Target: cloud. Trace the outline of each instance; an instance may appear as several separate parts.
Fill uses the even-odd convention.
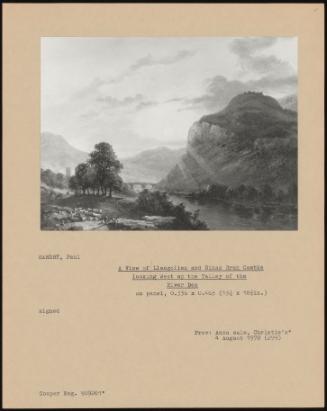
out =
[[[233,97],[246,91],[260,91],[273,96],[278,97],[282,95],[292,94],[296,93],[297,85],[297,77],[291,65],[286,61],[284,61],[271,54],[262,54],[268,49],[277,43],[280,39],[273,37],[262,37],[258,38],[241,38],[232,40],[229,47],[231,52],[237,56],[237,62],[241,70],[240,77],[236,80],[230,80],[220,74],[207,80],[207,87],[205,93],[199,97],[179,99],[180,98],[171,99],[169,102],[181,100],[182,104],[181,110],[203,109],[210,110],[218,110],[226,106]],[[245,73],[247,80],[241,80]]]
[[[136,94],[135,96],[128,96],[122,99],[118,99],[114,97],[110,96],[102,96],[97,98],[96,101],[97,101],[103,104],[105,108],[110,109],[114,109],[116,108],[129,106],[142,101],[144,98],[144,96],[140,94]]]
[[[117,76],[113,78],[106,81],[106,84],[115,84],[120,82],[144,67],[154,66],[167,65],[173,64],[185,59],[185,58],[192,57],[195,53],[194,51],[186,50],[181,50],[174,55],[160,58],[156,58],[149,54],[139,59],[134,63],[127,68],[124,72]]]
[[[293,75],[283,77],[278,77],[266,76],[261,78],[257,80],[246,82],[247,86],[252,88],[257,89],[268,92],[278,92],[283,94],[294,93],[297,87],[297,76]]]
[[[90,110],[81,114],[80,115],[81,118],[87,120],[94,118],[99,114],[99,112],[95,110]]]
[[[241,69],[241,74],[248,73],[256,75],[269,74],[276,76],[288,76],[293,74],[293,69],[289,63],[279,59],[274,55],[261,54],[262,52],[274,45],[278,42],[278,38],[274,37],[261,37],[259,38],[245,38],[233,40],[230,45],[230,49],[238,58],[238,62]]]
[[[94,78],[88,85],[73,93],[72,98],[75,99],[82,99],[87,98],[97,93],[101,86],[105,84],[105,81],[101,79],[97,78]]]
[[[185,50],[181,50],[176,54],[172,56],[168,56],[161,58],[154,58],[150,53],[146,56],[141,58],[129,67],[129,70],[134,71],[132,70],[137,70],[143,67],[149,66],[160,65],[168,65],[173,64],[186,58],[193,56],[196,53],[193,51]]]
[[[230,49],[232,52],[241,58],[248,57],[248,56],[272,46],[277,42],[277,37],[263,37],[253,38],[249,38],[244,38],[236,39],[231,42]]]
[[[188,50],[181,50],[173,55],[160,58],[156,58],[149,54],[137,60],[121,73],[115,77],[104,79],[97,78],[93,79],[91,83],[74,93],[73,98],[87,98],[93,95],[96,95],[102,86],[107,85],[120,83],[122,81],[135,73],[144,67],[155,66],[169,65],[174,64],[185,59],[193,56],[197,52]]]
[[[97,101],[103,104],[104,109],[115,109],[120,108],[131,107],[137,111],[161,104],[159,102],[152,100],[148,100],[144,95],[140,94],[136,94],[135,96],[128,96],[122,99],[118,99],[111,96],[97,97]]]
[[[291,94],[296,92],[297,82],[297,77],[294,75],[283,77],[264,76],[256,80],[243,81],[237,80],[228,80],[226,77],[218,75],[208,80],[208,85],[206,91],[202,96],[190,99],[183,99],[184,108],[183,106],[181,110],[198,109],[204,108],[208,110],[217,110],[221,109],[227,105],[231,99],[237,95],[247,91],[261,91],[269,95],[284,94]]]
[[[178,97],[176,98],[171,98],[165,101],[165,103],[171,103],[185,101],[185,99],[183,98]]]
[[[246,88],[245,84],[237,80],[233,80],[229,81],[224,76],[218,75],[208,81],[208,86],[205,94],[202,95],[202,96],[190,99],[184,99],[184,108],[189,109],[198,108],[203,106],[208,109],[216,108],[221,107],[233,97],[238,94],[244,92]]]
[[[133,96],[127,96],[120,99],[109,95],[105,96],[101,96],[97,97],[92,105],[92,109],[89,110],[80,114],[80,118],[87,120],[94,118],[98,116],[102,113],[111,110],[123,109],[127,108],[133,111],[138,111],[161,104],[159,102],[152,100],[148,100],[143,94],[137,94]]]
[[[155,101],[143,101],[145,102],[141,102],[136,106],[135,110],[139,111],[140,110],[155,106],[157,106],[159,103]]]
[[[273,73],[275,76],[279,76],[290,75],[293,71],[293,70],[289,63],[278,59],[276,56],[270,55],[268,56],[255,56],[244,58],[241,60],[240,64],[243,71],[248,71],[259,74]]]

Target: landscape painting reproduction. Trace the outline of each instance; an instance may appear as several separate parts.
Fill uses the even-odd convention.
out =
[[[298,210],[297,39],[293,37],[110,37],[106,38],[60,37],[42,37],[41,42],[41,176],[41,230],[297,230]]]

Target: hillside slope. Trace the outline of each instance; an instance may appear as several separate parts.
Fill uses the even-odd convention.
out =
[[[164,147],[160,147],[158,148],[144,151],[131,158],[122,159],[121,161],[124,167],[122,171],[122,176],[125,181],[130,182],[149,182],[154,183],[158,182],[167,175],[171,168],[177,164],[181,157],[185,153],[185,149],[179,149],[175,150]]]
[[[189,131],[186,152],[179,162],[160,183],[161,188],[171,191],[190,191],[204,189],[208,184],[219,183],[233,187],[243,184],[249,184],[260,187],[268,183],[274,189],[287,189],[292,184],[297,182],[297,114],[292,111],[283,109],[276,100],[261,93],[247,92],[233,98],[224,110],[205,116],[193,124]]]
[[[88,157],[88,153],[82,151],[77,149],[68,143],[62,136],[53,134],[51,133],[45,132],[41,134],[41,169],[50,169],[55,172],[60,172],[65,173],[66,167],[70,167],[73,174],[74,168],[80,163],[85,161]]]

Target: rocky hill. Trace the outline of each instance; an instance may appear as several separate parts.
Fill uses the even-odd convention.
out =
[[[256,92],[247,92],[233,98],[224,110],[205,116],[193,124],[189,131],[186,152],[178,163],[160,183],[160,187],[169,191],[191,191],[203,189],[209,184],[219,183],[234,187],[244,183],[259,187],[269,183],[273,189],[287,189],[292,184],[297,182],[297,113],[283,108],[274,98]]]

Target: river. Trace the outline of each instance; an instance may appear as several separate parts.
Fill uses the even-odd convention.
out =
[[[183,202],[187,210],[193,212],[198,209],[200,210],[199,219],[205,222],[210,230],[297,230],[297,222],[295,216],[284,214],[263,216],[258,214],[248,213],[237,213],[229,206],[223,203],[217,204],[199,202],[198,200],[194,200],[176,195],[169,195],[170,200],[176,205]]]

